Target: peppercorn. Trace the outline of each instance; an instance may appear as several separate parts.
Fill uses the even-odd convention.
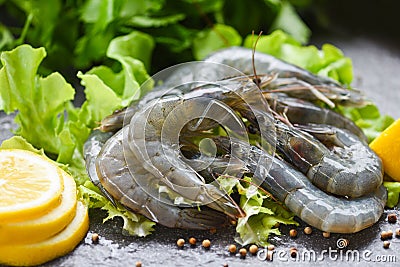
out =
[[[307,227],[304,228],[304,232],[306,235],[310,235],[312,232],[312,228],[307,226]]]
[[[396,223],[397,221],[397,215],[394,213],[390,213],[392,214],[388,214],[387,219],[388,217],[388,222],[391,223]]]
[[[323,237],[328,238],[330,237],[330,232],[323,232]]]
[[[241,248],[239,251],[240,256],[241,258],[245,258],[247,253],[247,250],[245,248]]]
[[[249,248],[249,252],[254,255],[256,254],[258,250],[258,246],[254,245],[251,245]]]
[[[97,233],[93,233],[92,236],[92,243],[93,243],[97,244],[99,241],[99,235]]]
[[[390,245],[390,242],[388,241],[384,241],[383,243],[383,247],[386,249],[388,249]]]
[[[189,243],[191,246],[195,246],[197,241],[194,237],[190,237],[192,238],[189,238]]]
[[[297,235],[297,230],[295,229],[291,229],[289,233],[290,237],[295,238]]]
[[[209,249],[211,245],[211,244],[210,240],[206,239],[202,241],[202,245],[205,249]]]
[[[232,244],[230,246],[229,244],[228,251],[233,254],[236,253],[237,249],[236,245]]]
[[[184,246],[185,242],[185,240],[181,238],[177,240],[177,246],[181,248]]]

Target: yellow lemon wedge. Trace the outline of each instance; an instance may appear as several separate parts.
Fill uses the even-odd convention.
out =
[[[15,266],[32,266],[39,265],[71,252],[80,242],[85,236],[89,227],[89,221],[87,208],[79,200],[77,204],[76,214],[74,218],[68,226],[56,235],[50,238],[40,242],[28,244],[22,244],[0,245],[0,264],[3,264]]]
[[[396,181],[400,181],[400,119],[398,119],[382,132],[377,138],[373,140],[370,144],[371,149],[382,159],[383,166],[386,173]]]
[[[46,158],[29,151],[16,149],[0,150],[0,223],[12,222],[26,220],[39,217],[48,212],[60,204],[61,196],[63,189],[63,182],[58,172],[58,167]]]
[[[30,243],[42,241],[56,234],[62,230],[71,222],[75,215],[77,198],[76,193],[76,185],[74,179],[64,171],[60,169],[59,172],[63,179],[64,189],[63,191],[60,205],[42,216],[34,219],[11,223],[0,224],[0,245],[5,244],[17,244]]]

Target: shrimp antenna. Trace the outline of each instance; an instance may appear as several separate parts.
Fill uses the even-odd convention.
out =
[[[252,50],[252,66],[254,75],[254,79],[253,80],[255,84],[256,84],[259,89],[260,87],[261,80],[258,77],[256,72],[255,63],[255,52],[257,44],[262,34],[262,32],[261,30],[258,36],[253,45]],[[254,29],[252,32],[252,40],[254,37]]]

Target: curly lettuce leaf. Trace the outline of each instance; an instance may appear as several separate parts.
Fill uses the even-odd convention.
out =
[[[97,196],[84,186],[90,186],[83,156],[83,146],[93,127],[103,118],[122,105],[124,98],[109,87],[95,74],[78,74],[85,87],[86,100],[80,108],[74,107],[71,101],[74,96],[75,90],[64,79],[60,74],[56,73],[43,77],[37,74],[38,69],[47,52],[42,48],[35,49],[28,45],[22,45],[11,51],[2,53],[0,58],[3,66],[0,70],[0,99],[1,109],[8,113],[17,112],[15,120],[19,127],[16,131],[15,136],[3,142],[2,148],[15,148],[24,149],[48,155],[73,176],[80,190],[81,196],[87,199],[96,199],[96,205],[88,201],[93,206],[100,207],[108,212],[108,220],[118,215],[124,219],[124,229],[129,233],[142,236],[149,234],[152,230],[154,223],[140,215],[133,214],[121,206],[117,208],[111,205],[106,198]],[[129,65],[129,70],[122,70],[120,76],[122,81],[126,81],[126,74],[137,83],[140,91],[140,83],[135,77],[139,76],[141,81],[147,78],[143,64]],[[129,61],[130,56],[125,56],[124,60]],[[134,76],[137,71],[140,75]]]
[[[391,208],[395,207],[398,203],[399,202],[400,188],[400,182],[392,182],[386,181],[382,184],[387,188],[388,192],[388,197],[386,205],[387,207]]]
[[[124,208],[120,205],[114,206],[99,192],[98,188],[91,183],[88,181],[84,184],[79,187],[80,196],[90,208],[100,208],[108,212],[108,216],[103,219],[103,223],[116,217],[121,217],[123,220],[123,231],[131,235],[140,236],[146,236],[150,234],[154,229],[155,223],[145,218],[144,216],[136,214]]]
[[[36,75],[39,66],[46,55],[44,48],[33,49],[30,45],[22,45],[9,52],[3,52],[1,55],[1,62],[3,66],[0,71],[0,95],[2,100],[2,104],[1,108],[8,114],[18,110],[15,120],[20,127],[15,134],[23,136],[32,144],[36,147],[42,147],[47,153],[58,154],[63,144],[63,139],[58,136],[63,133],[59,129],[64,127],[58,125],[65,123],[58,118],[64,115],[65,109],[65,105],[74,98],[75,91],[72,87],[59,73],[55,72],[44,78]]]
[[[351,119],[361,128],[362,128],[367,137],[369,142],[370,142],[380,135],[382,131],[386,129],[388,126],[394,122],[394,118],[390,116],[386,115],[381,115],[377,107],[373,104],[369,104],[365,106],[360,108],[351,108],[345,107],[341,108],[342,113]]]
[[[193,42],[193,53],[196,60],[201,60],[205,57],[212,52],[225,47],[234,46],[239,46],[242,42],[242,38],[236,30],[230,26],[221,24],[216,24],[210,29],[206,29],[198,33],[196,37]]]
[[[350,84],[353,78],[352,62],[349,58],[344,56],[343,52],[339,49],[330,44],[324,44],[320,50],[316,47],[312,45],[304,46],[298,41],[296,39],[280,30],[277,30],[269,35],[264,35],[259,38],[257,45],[256,50],[266,53],[293,64],[308,70],[313,73],[329,77],[338,81],[343,84],[348,85]],[[244,46],[252,49],[254,38],[251,34],[245,38]]]
[[[218,181],[224,190],[230,194],[236,191],[240,196],[240,207],[245,211],[246,215],[244,218],[239,218],[236,227],[236,231],[239,235],[235,239],[235,241],[242,245],[255,244],[262,246],[268,246],[268,238],[270,234],[280,235],[279,224],[294,225],[299,225],[294,219],[294,214],[289,211],[281,204],[273,200],[261,189],[251,184],[251,177],[245,177],[241,183],[239,179],[234,177],[224,176],[219,176]]]

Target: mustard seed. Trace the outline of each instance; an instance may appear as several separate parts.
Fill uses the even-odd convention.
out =
[[[273,251],[275,248],[276,247],[272,244],[271,244],[267,246],[267,250],[269,251]]]
[[[135,266],[138,267],[142,267],[142,263],[139,261],[137,262],[136,262]]]
[[[330,237],[330,232],[323,232],[323,237],[328,238]]]

